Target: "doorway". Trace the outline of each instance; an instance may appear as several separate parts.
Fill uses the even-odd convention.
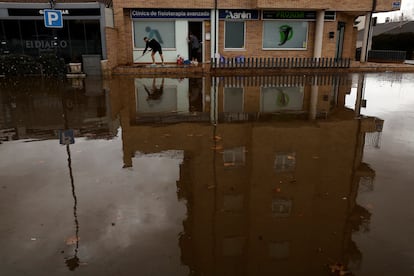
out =
[[[202,22],[200,21],[189,21],[188,24],[188,35],[191,33],[197,37],[200,43],[200,50],[199,50],[197,55],[197,59],[199,62],[203,62],[203,39]],[[189,46],[189,50],[188,55],[190,58],[191,54],[191,49]]]

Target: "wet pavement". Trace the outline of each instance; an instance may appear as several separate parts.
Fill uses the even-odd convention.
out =
[[[388,73],[309,75],[195,78],[145,78],[118,76],[108,79],[93,78],[65,80],[36,79],[0,80],[0,243],[1,275],[336,275],[414,275],[414,213],[412,164],[414,160],[414,74]]]

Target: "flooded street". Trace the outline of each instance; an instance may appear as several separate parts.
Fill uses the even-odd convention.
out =
[[[133,275],[328,275],[387,275],[414,276],[414,185],[414,91],[414,74],[377,74],[304,75],[198,78],[138,78],[119,76],[106,80],[95,78],[59,80],[39,79],[0,80],[0,243],[1,275],[106,275],[110,276]]]

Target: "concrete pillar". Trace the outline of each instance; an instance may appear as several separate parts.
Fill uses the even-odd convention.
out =
[[[211,19],[210,17],[211,25],[211,58],[217,57],[216,56],[217,51],[218,53],[219,29],[219,23],[218,10],[214,10],[214,8],[211,13]]]
[[[322,52],[323,39],[324,23],[325,11],[318,11],[316,15],[316,19],[315,36],[315,40],[313,57],[316,58],[321,58]]]
[[[369,42],[370,39],[371,25],[372,12],[368,12],[365,16],[365,23],[363,40],[362,45],[360,60],[360,62],[366,62],[368,57],[367,58]]]

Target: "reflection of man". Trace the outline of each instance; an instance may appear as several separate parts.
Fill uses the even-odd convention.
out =
[[[164,64],[164,62],[162,50],[160,43],[158,43],[158,41],[154,39],[149,39],[148,37],[144,37],[144,41],[146,42],[146,46],[144,50],[142,55],[144,55],[148,48],[152,49],[151,57],[152,59],[152,66],[155,66],[155,53],[158,52],[160,56],[162,63],[163,66]]]
[[[164,87],[164,78],[163,78],[160,86],[158,88],[156,85],[156,78],[153,78],[152,87],[151,89],[144,85],[144,88],[148,95],[147,100],[156,100],[160,99],[163,93]]]

